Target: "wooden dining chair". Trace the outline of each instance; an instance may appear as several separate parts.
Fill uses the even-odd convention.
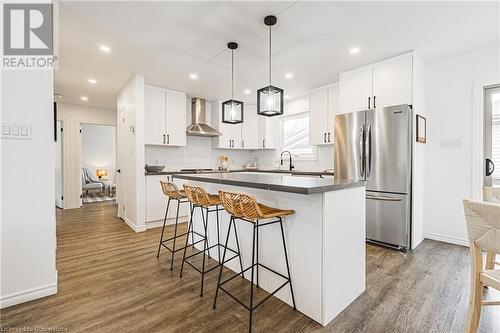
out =
[[[481,306],[500,305],[500,301],[482,301],[483,286],[491,287],[500,291],[500,270],[488,269],[483,269],[482,254],[483,250],[496,254],[500,253],[500,204],[463,200],[471,255],[471,285],[469,302],[469,306],[465,328],[465,333],[476,333],[479,324],[481,311]]]
[[[483,187],[483,201],[488,202],[500,204],[500,187],[485,187],[487,186]],[[494,269],[496,264],[500,266],[500,262],[496,260],[496,256],[494,252],[489,251],[486,258],[485,269]]]

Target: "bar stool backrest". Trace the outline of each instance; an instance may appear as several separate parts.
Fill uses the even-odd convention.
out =
[[[488,187],[484,186],[486,187],[483,187],[483,201],[494,203],[500,203],[500,188]]]
[[[245,193],[225,191],[219,191],[219,197],[220,197],[225,210],[230,214],[234,216],[243,218],[248,219],[260,219],[264,217],[264,215],[261,210],[254,196]]]
[[[211,206],[212,204],[208,194],[203,188],[194,186],[187,185],[183,184],[186,195],[189,201],[194,204],[199,206],[206,207]]]
[[[468,233],[469,241],[484,250],[496,253],[500,253],[500,204],[464,200],[464,209]]]
[[[178,188],[177,185],[172,182],[160,180],[160,182],[162,189],[163,193],[168,197],[173,198],[181,198],[183,195]]]

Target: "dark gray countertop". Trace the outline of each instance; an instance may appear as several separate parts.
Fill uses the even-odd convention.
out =
[[[327,177],[323,178],[317,177],[310,177],[287,175],[257,174],[253,171],[248,173],[242,172],[216,173],[192,174],[174,174],[173,178],[181,179],[238,186],[247,187],[302,194],[314,194],[350,188],[365,186],[365,182],[359,181],[349,181],[337,179],[334,177]]]
[[[276,173],[289,174],[300,175],[323,176],[333,176],[333,173],[329,172],[306,171],[294,170],[291,171],[287,170],[270,170],[264,169],[266,170],[260,169],[238,169],[236,170],[220,171],[216,170],[212,171],[201,171],[197,172],[189,171],[177,171],[173,170],[169,171],[153,172],[145,172],[145,176],[156,175],[166,175],[189,174],[195,174],[230,173],[250,172],[269,173]]]

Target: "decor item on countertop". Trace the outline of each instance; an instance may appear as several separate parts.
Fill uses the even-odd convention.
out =
[[[145,170],[148,172],[160,172],[164,170],[165,166],[151,166],[146,164],[145,166]]]
[[[278,22],[276,16],[269,15],[265,17],[264,21],[265,25],[269,27],[269,86],[262,88],[257,91],[257,114],[270,117],[275,116],[282,115],[284,111],[284,90],[280,88],[276,87],[271,84],[272,67],[271,66],[271,50],[272,41],[271,37],[272,33],[271,32],[272,27]]]
[[[220,157],[219,155],[219,170],[223,171],[227,171],[229,162],[229,157],[225,155],[221,155]]]
[[[234,99],[234,50],[238,48],[238,44],[235,42],[229,42],[227,45],[231,52],[231,99],[228,100],[222,103],[222,122],[230,124],[238,124],[243,122],[244,116],[244,103],[240,101]]]
[[[426,143],[426,118],[422,116],[417,114],[416,117],[416,138],[417,142],[422,143]]]
[[[256,170],[258,167],[258,159],[256,158],[254,158],[252,163],[249,163],[244,166],[245,170],[246,169]]]
[[[106,169],[96,169],[96,175],[100,181],[103,178],[107,177],[108,173]]]

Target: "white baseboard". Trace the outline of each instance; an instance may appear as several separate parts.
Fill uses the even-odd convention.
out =
[[[146,227],[145,225],[139,226],[137,226],[129,220],[125,218],[124,221],[133,231],[137,233],[146,231]]]
[[[163,226],[163,220],[158,220],[156,221],[152,221],[146,222],[146,228],[147,230],[150,229],[161,227]],[[188,217],[186,216],[182,216],[180,217],[179,218],[179,223],[184,223],[188,221]],[[175,224],[175,218],[170,218],[172,219],[167,219],[166,225],[171,225]]]
[[[425,233],[423,237],[433,240],[459,245],[468,247],[470,242],[466,239],[464,239],[452,237],[436,234],[430,233]]]
[[[56,294],[57,292],[57,283],[39,287],[17,293],[4,296],[0,297],[0,309],[1,309],[36,299]]]

